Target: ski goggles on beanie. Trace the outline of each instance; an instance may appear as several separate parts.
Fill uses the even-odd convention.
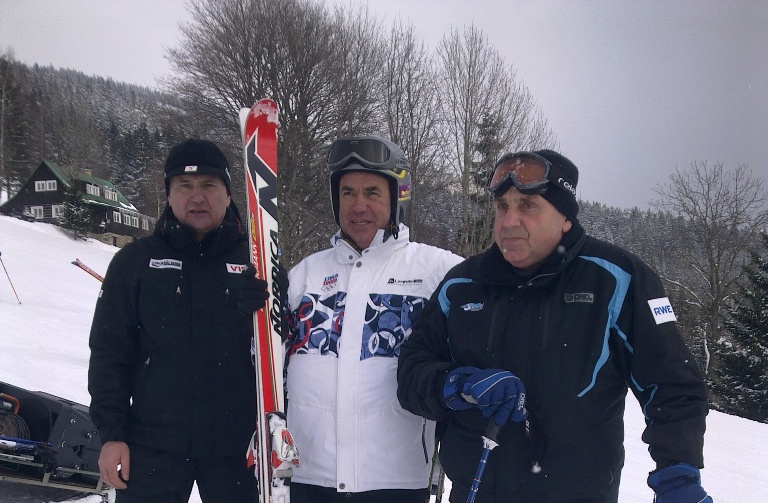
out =
[[[562,167],[554,165],[546,158],[535,152],[520,151],[515,153],[506,154],[497,162],[488,185],[487,190],[495,197],[500,197],[513,185],[522,193],[528,195],[545,194],[550,183],[563,191],[575,199],[576,195],[575,184],[577,180],[577,175],[572,179]]]
[[[327,167],[332,172],[343,168],[354,161],[368,168],[385,170],[394,169],[410,169],[410,165],[396,145],[382,138],[372,137],[356,137],[352,138],[342,138],[335,141],[330,147],[327,159]]]
[[[550,181],[549,176],[553,166],[550,161],[539,155],[531,152],[517,152],[502,156],[495,166],[487,187],[488,192],[497,197],[501,196],[513,185],[522,193],[528,195],[541,194],[545,192]]]

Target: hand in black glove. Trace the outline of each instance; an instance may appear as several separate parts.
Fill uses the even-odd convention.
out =
[[[701,485],[700,473],[698,468],[685,463],[680,463],[660,469],[650,473],[647,482],[656,494],[655,503],[712,503],[713,499],[708,495]]]
[[[481,369],[467,366],[455,369],[447,375],[443,390],[446,403],[449,408],[456,410],[462,410],[477,406],[482,412],[485,418],[495,415],[495,423],[502,426],[509,420],[517,422],[523,421],[528,414],[525,408],[525,389],[521,380],[509,371],[497,369]]]
[[[255,276],[257,269],[250,263],[247,268],[241,273],[242,281],[238,298],[238,307],[242,314],[246,316],[252,316],[254,312],[264,307],[269,298],[268,285],[267,281],[260,279]]]

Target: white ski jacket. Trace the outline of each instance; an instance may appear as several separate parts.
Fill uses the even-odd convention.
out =
[[[423,307],[447,271],[464,259],[450,252],[428,245],[409,242],[409,229],[401,223],[398,239],[385,238],[381,229],[369,247],[360,254],[337,233],[331,240],[332,248],[310,255],[289,272],[288,300],[292,314],[291,343],[287,368],[288,427],[300,452],[300,466],[294,469],[293,482],[334,488],[341,492],[358,492],[382,489],[417,489],[427,487],[434,444],[435,423],[404,410],[398,403],[396,375],[400,346],[408,336]]]

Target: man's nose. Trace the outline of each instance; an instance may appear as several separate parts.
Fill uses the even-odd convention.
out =
[[[192,187],[191,198],[192,199],[196,201],[200,201],[204,199],[204,191],[202,187],[200,186],[195,185]]]
[[[351,206],[353,210],[358,212],[363,211],[367,208],[367,203],[366,198],[362,195],[355,195]]]
[[[502,225],[505,227],[514,227],[519,226],[521,221],[520,218],[520,214],[516,209],[511,208],[502,216]]]

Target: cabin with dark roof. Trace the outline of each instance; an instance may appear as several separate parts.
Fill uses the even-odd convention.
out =
[[[134,205],[127,200],[111,182],[91,175],[89,171],[83,172],[65,168],[51,161],[43,161],[22,186],[20,190],[0,207],[0,213],[29,220],[60,224],[64,208],[65,192],[74,183],[81,194],[83,201],[90,210],[92,224],[90,236],[106,243],[120,246],[137,238],[147,236],[152,233],[157,219],[140,213]]]

